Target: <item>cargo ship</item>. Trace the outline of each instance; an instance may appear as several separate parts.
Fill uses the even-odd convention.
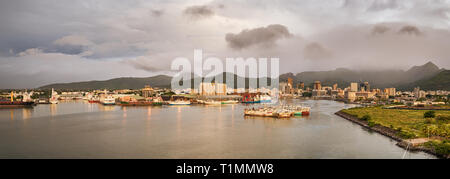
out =
[[[14,94],[15,93],[11,92],[11,97],[10,101],[0,101],[0,108],[15,108],[28,107],[32,107],[36,104],[35,103],[30,101],[31,102],[15,101],[14,100]]]

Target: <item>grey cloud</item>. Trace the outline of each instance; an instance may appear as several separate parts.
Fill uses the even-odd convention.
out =
[[[370,11],[381,11],[390,9],[394,9],[399,8],[399,4],[398,4],[397,0],[376,0],[372,2],[372,3],[367,10]]]
[[[277,24],[273,24],[266,27],[261,27],[252,29],[248,29],[244,30],[237,34],[230,33],[226,34],[225,40],[230,48],[235,49],[243,49],[255,45],[274,45],[276,41],[282,38],[287,38],[293,36],[286,27],[282,25]]]
[[[158,68],[153,65],[148,64],[144,59],[138,59],[140,58],[136,59],[135,59],[123,61],[123,65],[124,64],[130,65],[136,69],[141,70],[143,70],[149,72],[154,72],[163,71],[162,69]]]
[[[209,17],[214,15],[215,13],[212,7],[205,5],[201,5],[197,6],[191,6],[187,7],[184,11],[184,14],[190,17],[195,19]]]
[[[164,13],[164,11],[162,10],[156,10],[154,9],[150,11],[150,12],[153,17],[159,17],[163,15]]]
[[[383,34],[389,31],[390,29],[390,28],[384,25],[375,25],[372,29],[371,35],[372,33],[372,35]]]
[[[414,35],[418,36],[423,34],[422,33],[416,26],[409,25],[405,25],[407,26],[403,26],[398,32],[400,34]]]
[[[306,59],[317,60],[323,60],[332,57],[332,53],[327,49],[322,46],[321,44],[314,42],[305,46],[304,51],[304,56]]]

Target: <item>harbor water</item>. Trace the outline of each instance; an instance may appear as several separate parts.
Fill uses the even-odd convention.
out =
[[[0,158],[185,158],[329,158],[435,158],[434,156],[421,152],[408,152],[397,146],[395,141],[376,133],[372,132],[333,114],[343,108],[353,107],[353,105],[323,100],[302,100],[292,99],[285,103],[311,107],[311,115],[307,117],[295,117],[288,119],[281,119],[258,117],[244,117],[243,110],[251,106],[240,104],[213,106],[194,105],[184,106],[123,107],[119,106],[104,106],[100,104],[92,104],[82,101],[63,101],[55,105],[38,105],[33,108],[13,109],[0,109]]]

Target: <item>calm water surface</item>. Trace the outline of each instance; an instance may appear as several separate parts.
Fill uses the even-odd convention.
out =
[[[0,109],[0,158],[401,158],[406,151],[396,146],[394,141],[377,133],[376,134],[333,114],[338,110],[353,106],[332,101],[312,101],[290,100],[289,103],[306,105],[311,107],[311,116],[286,119],[280,119],[253,117],[243,117],[243,110],[247,107],[242,104],[217,106],[192,106],[134,107],[104,106],[97,104],[90,104],[82,101],[62,102],[56,105],[39,105],[31,109]],[[426,153],[406,153],[406,158],[436,158]]]

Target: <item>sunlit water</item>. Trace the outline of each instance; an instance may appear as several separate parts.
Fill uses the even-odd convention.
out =
[[[287,103],[303,104],[312,108],[310,117],[302,117],[287,119],[280,119],[256,117],[243,117],[243,110],[247,107],[242,104],[217,106],[195,106],[132,107],[106,106],[86,103],[82,101],[62,102],[56,105],[39,105],[31,109],[0,109],[0,158],[401,158],[406,151],[396,146],[396,142],[380,134],[374,133],[335,115],[335,111],[353,106],[332,101],[311,101],[291,100]],[[422,152],[414,153],[407,152],[404,158],[435,158]]]

